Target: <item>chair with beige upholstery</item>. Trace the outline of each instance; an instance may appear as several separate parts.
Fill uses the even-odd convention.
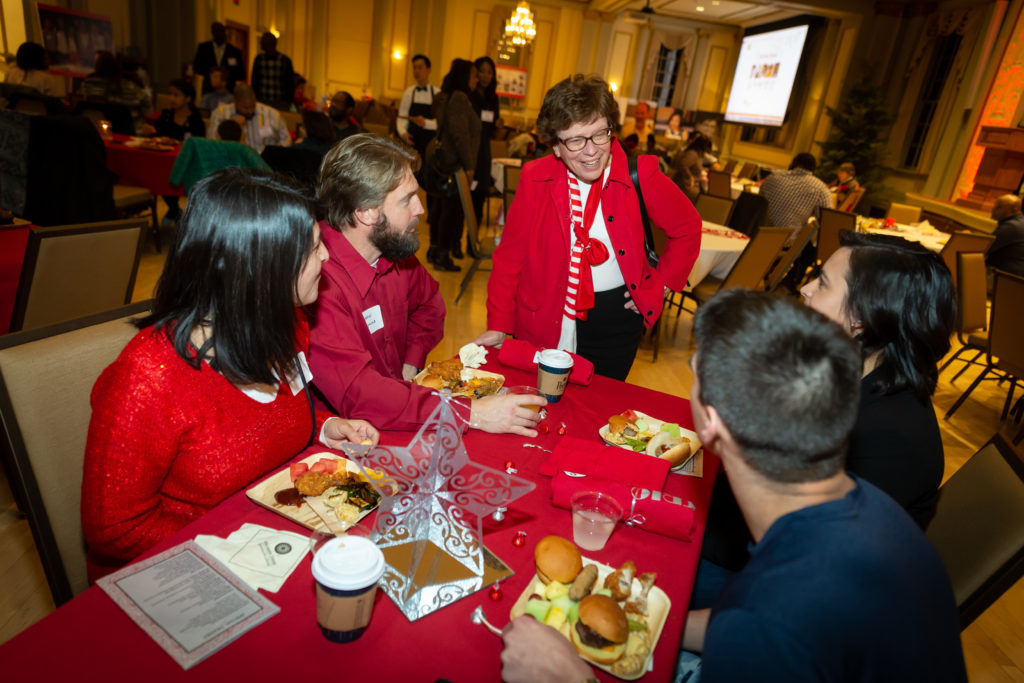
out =
[[[711,276],[705,278],[690,292],[685,293],[686,297],[694,300],[699,304],[708,300],[718,292],[737,287],[743,287],[756,290],[763,289],[764,279],[786,241],[793,233],[791,228],[762,227],[750,241],[728,274],[722,279]]]
[[[475,255],[473,261],[462,280],[454,304],[458,302],[468,287],[471,280],[483,261],[491,259],[497,244],[497,238],[493,236],[481,237],[473,207],[470,186],[464,169],[459,169],[455,175],[458,194],[463,210],[468,240],[472,247],[469,251]],[[489,268],[484,272],[489,272]]]
[[[747,161],[736,174],[737,179],[752,179],[757,171],[757,165]]]
[[[919,222],[921,218],[921,207],[894,202],[890,206],[886,217],[894,220],[898,223],[907,224],[914,224]]]
[[[846,212],[854,212],[858,204],[866,191],[866,188],[862,186],[850,192],[842,202],[837,207],[838,210]]]
[[[722,171],[709,170],[708,173],[708,195],[730,199],[732,199],[731,177],[729,173]]]
[[[961,630],[969,625],[1024,575],[1024,463],[1021,452],[1002,434],[997,434],[940,487],[936,513],[926,531],[942,559],[951,581],[958,608]]]
[[[1001,417],[1004,421],[1007,417],[1017,383],[1024,379],[1024,346],[1021,342],[1024,337],[1024,277],[997,270],[994,279],[985,366],[968,388],[945,414],[947,420],[958,409],[980,382],[990,375],[1001,384],[1005,381],[1009,386]]]
[[[818,235],[816,262],[819,266],[823,265],[834,252],[839,249],[840,243],[839,235],[843,231],[856,231],[856,215],[851,213],[831,209],[823,208],[820,215],[820,227]]]
[[[157,252],[161,252],[161,245],[157,209],[157,197],[146,188],[119,184],[113,184],[113,198],[117,218],[126,218],[149,211],[150,221],[150,231]]]
[[[698,196],[694,206],[702,220],[724,226],[728,224],[731,215],[736,202],[730,198],[713,196],[708,194],[702,194]]]
[[[962,252],[957,255],[958,263],[956,285],[956,306],[957,310],[956,333],[961,346],[939,369],[940,373],[956,360],[964,360],[965,364],[950,381],[953,382],[984,353],[988,343],[988,302],[986,269],[983,252]],[[968,360],[960,359],[961,354],[974,350],[974,356]]]
[[[731,175],[736,168],[737,164],[738,163],[736,159],[730,159],[725,162],[721,170],[726,173]]]
[[[11,331],[28,330],[82,317],[125,305],[131,301],[147,222],[143,218],[65,226],[34,227],[30,231],[10,327]]]
[[[955,231],[950,236],[948,240],[941,250],[940,254],[951,273],[954,282],[957,282],[957,254],[964,252],[976,252],[984,254],[995,239],[993,235],[964,231]]]
[[[6,470],[18,505],[27,516],[35,542],[56,605],[61,605],[88,587],[84,541],[81,528],[80,497],[86,437],[91,414],[90,393],[99,373],[110,364],[137,330],[128,320],[148,312],[151,302],[147,301],[49,327],[0,337],[0,410],[5,432],[3,453]]]
[[[795,235],[792,242],[785,251],[781,253],[779,258],[766,278],[766,291],[772,292],[776,289],[799,256],[811,241],[819,228],[818,220],[812,216]],[[801,273],[798,283],[804,278]]]
[[[504,208],[507,213],[515,194],[518,184],[522,169],[521,166],[516,166],[505,164],[503,167],[503,198]]]

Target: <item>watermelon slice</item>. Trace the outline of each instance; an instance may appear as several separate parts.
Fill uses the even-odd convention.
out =
[[[290,478],[293,483],[302,475],[309,471],[309,466],[303,462],[298,462],[296,463],[292,463],[289,467]]]

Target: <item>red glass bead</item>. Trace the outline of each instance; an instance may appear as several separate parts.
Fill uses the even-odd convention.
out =
[[[503,598],[503,594],[499,584],[495,583],[489,590],[488,597],[493,601],[499,601]]]
[[[546,422],[541,422],[537,427],[539,434],[547,434],[549,431],[549,427]]]
[[[557,434],[560,435],[564,436],[565,435],[567,430],[566,426],[564,422],[562,422],[557,429]]]
[[[504,468],[507,473],[512,474],[517,473],[517,469],[513,461],[507,460],[504,464]]]
[[[527,535],[525,531],[518,531],[515,535],[512,542],[514,546],[518,547],[522,547],[525,543]]]

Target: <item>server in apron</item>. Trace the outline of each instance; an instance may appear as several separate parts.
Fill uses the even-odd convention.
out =
[[[416,81],[415,85],[409,87],[403,94],[398,111],[397,130],[405,143],[414,147],[420,155],[420,160],[424,159],[426,148],[437,132],[437,122],[433,112],[433,102],[436,90],[429,80],[431,69],[430,59],[424,55],[418,54],[412,57],[413,74]],[[436,198],[427,194],[427,221],[430,225],[430,245],[428,249],[427,260],[432,261],[436,247],[436,230],[434,226],[434,218],[438,213],[436,207]]]

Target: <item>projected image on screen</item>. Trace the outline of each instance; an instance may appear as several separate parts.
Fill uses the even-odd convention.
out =
[[[730,122],[781,127],[785,116],[808,30],[807,24],[743,37],[725,116],[725,120]]]

